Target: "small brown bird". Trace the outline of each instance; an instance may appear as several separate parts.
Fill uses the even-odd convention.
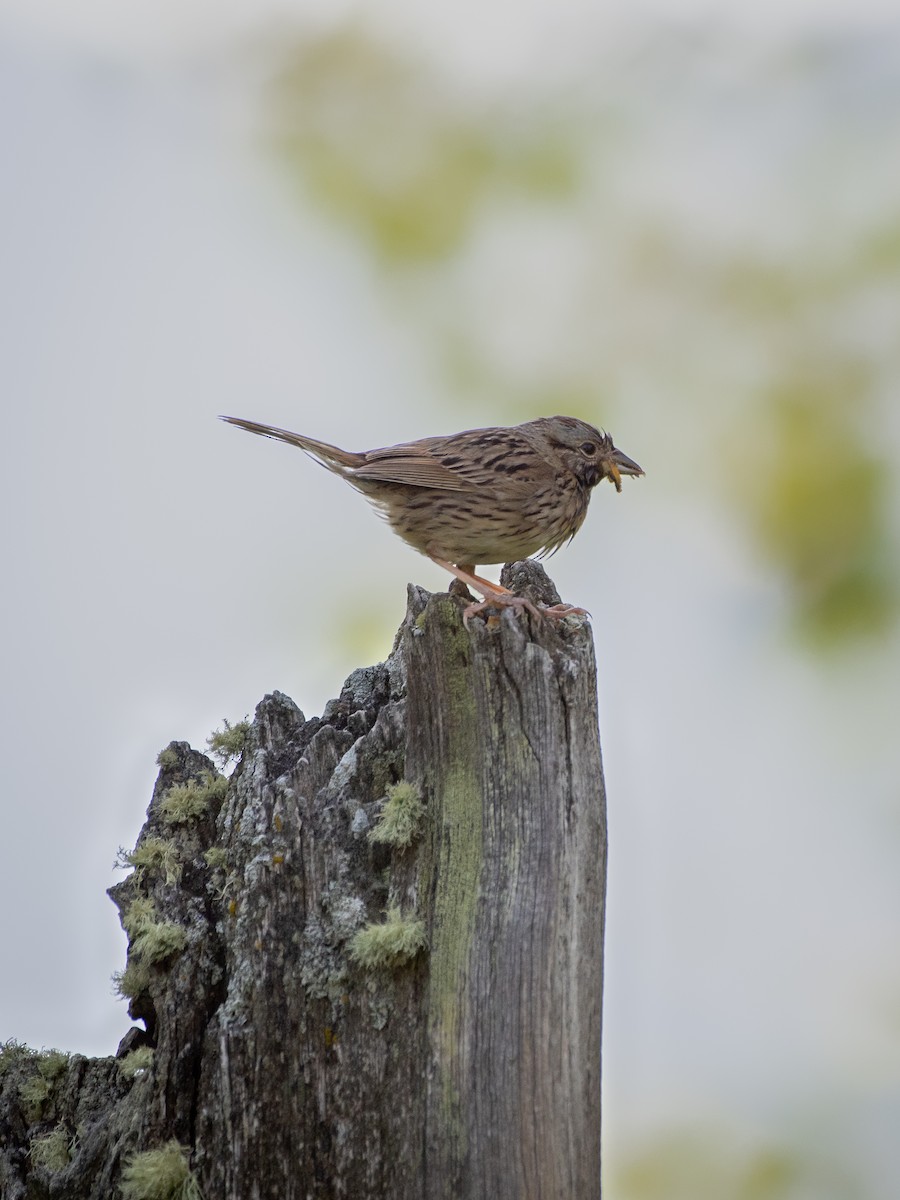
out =
[[[486,598],[465,610],[465,619],[488,604],[524,607],[537,614],[530,602],[475,574],[476,565],[502,563],[552,553],[573,537],[585,519],[592,489],[603,479],[610,479],[620,492],[622,475],[642,476],[642,468],[615,447],[609,435],[578,419],[565,416],[542,418],[516,426],[477,429],[356,453],[272,426],[223,415],[221,419],[246,430],[295,445],[360,491],[386,518],[394,531],[406,542]],[[556,616],[585,611],[565,604],[539,610],[542,614]]]

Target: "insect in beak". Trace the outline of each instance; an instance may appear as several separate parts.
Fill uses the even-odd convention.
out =
[[[605,462],[607,476],[614,484],[618,493],[622,491],[621,475],[640,476],[645,473],[640,466],[618,449],[614,449],[611,455]]]

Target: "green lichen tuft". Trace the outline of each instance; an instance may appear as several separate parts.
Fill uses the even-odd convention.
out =
[[[123,1200],[202,1200],[199,1184],[190,1169],[187,1151],[173,1139],[160,1149],[137,1153],[130,1158],[122,1174],[121,1189]]]
[[[213,757],[223,766],[235,758],[239,757],[245,749],[251,726],[249,720],[245,719],[233,725],[226,719],[223,720],[224,728],[213,732],[207,740],[207,744]]]
[[[51,1094],[51,1084],[39,1074],[35,1074],[19,1085],[18,1091],[25,1115],[29,1122],[34,1122],[40,1119],[45,1105]]]
[[[147,990],[150,983],[150,976],[148,967],[144,963],[133,960],[128,962],[124,970],[115,972],[111,976],[114,991],[120,999],[134,999]]]
[[[37,1052],[26,1044],[18,1042],[14,1039],[10,1039],[4,1043],[0,1044],[0,1080],[11,1069],[37,1057]]]
[[[224,847],[214,846],[206,850],[203,856],[209,868],[213,871],[226,869],[228,857],[227,851]]]
[[[369,839],[374,842],[391,844],[403,848],[409,846],[418,836],[425,809],[422,801],[413,785],[406,781],[401,781],[389,788],[387,793],[388,797],[377,824],[369,834]]]
[[[49,1133],[33,1139],[30,1146],[29,1155],[33,1165],[54,1172],[64,1169],[69,1163],[75,1140],[69,1133],[65,1125],[61,1122]]]
[[[68,1067],[70,1055],[60,1050],[53,1049],[40,1053],[38,1059],[38,1069],[41,1076],[46,1080],[51,1083],[60,1077]]]
[[[146,1074],[152,1064],[154,1052],[150,1046],[142,1046],[130,1052],[118,1061],[118,1069],[125,1078],[132,1079]]]
[[[230,782],[223,776],[215,777],[208,773],[202,781],[190,780],[188,783],[174,786],[167,792],[160,805],[160,809],[163,819],[169,824],[184,824],[203,816],[207,813],[211,802],[223,798]]]
[[[140,841],[133,851],[129,852],[120,849],[117,859],[116,866],[121,868],[132,867],[139,870],[163,874],[168,885],[178,883],[181,877],[183,865],[179,858],[177,845],[174,840],[151,836]]]
[[[143,927],[135,937],[132,944],[132,951],[145,965],[161,962],[182,951],[186,945],[187,937],[185,930],[175,923],[164,921],[149,924]]]
[[[181,926],[169,921],[156,920],[156,909],[152,900],[139,896],[129,907],[122,918],[122,923],[131,941],[131,955],[145,964],[160,962],[184,949],[187,939],[186,931]]]
[[[169,746],[160,752],[157,757],[157,765],[163,770],[170,770],[178,765],[179,759],[178,753]]]
[[[19,1085],[18,1092],[28,1121],[36,1121],[41,1118],[45,1105],[50,1098],[54,1084],[65,1071],[69,1062],[69,1054],[58,1050],[50,1050],[24,1056],[21,1061],[30,1061],[36,1065],[37,1071]]]
[[[144,896],[137,896],[122,916],[122,925],[129,937],[135,937],[142,928],[157,921],[157,909],[152,899]]]
[[[416,956],[426,945],[424,922],[402,916],[399,908],[392,908],[388,910],[386,922],[380,923],[370,923],[356,933],[349,946],[349,952],[352,959],[364,968],[372,970],[399,967]]]

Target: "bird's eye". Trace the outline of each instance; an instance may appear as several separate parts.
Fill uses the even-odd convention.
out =
[[[592,442],[588,441],[581,444],[579,448],[584,455],[591,457],[596,453],[596,445]]]

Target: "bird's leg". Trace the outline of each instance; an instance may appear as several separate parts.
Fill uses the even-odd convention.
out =
[[[511,590],[498,583],[491,582],[476,574],[473,567],[467,564],[458,568],[468,573],[478,586],[478,590],[487,589],[494,594],[514,595]]]
[[[490,596],[511,595],[510,591],[501,584],[489,581],[475,574],[474,564],[463,564],[455,565],[429,552],[428,555],[435,564],[452,575],[466,587],[470,587],[484,596]]]
[[[484,579],[474,573],[474,564],[455,565],[434,555],[429,552],[429,556],[435,564],[453,575],[464,584],[481,593],[484,599],[468,605],[463,614],[463,621],[467,626],[469,618],[487,607],[510,607],[517,610],[525,609],[538,620],[544,615],[561,616],[566,614],[555,611],[558,606],[553,609],[540,610],[527,598],[516,595],[502,585]]]
[[[468,589],[470,585],[483,594],[498,595],[514,595],[510,590],[499,583],[495,583],[475,574],[475,564],[452,564],[429,553],[429,556],[435,564],[455,575],[457,580],[462,586],[457,594],[471,599]]]
[[[474,596],[464,581],[459,578],[454,578],[451,583],[449,589],[450,594],[458,596],[460,598],[470,602],[474,600]],[[470,567],[464,563],[459,569],[464,572],[468,576],[475,578],[474,573],[474,566]]]

